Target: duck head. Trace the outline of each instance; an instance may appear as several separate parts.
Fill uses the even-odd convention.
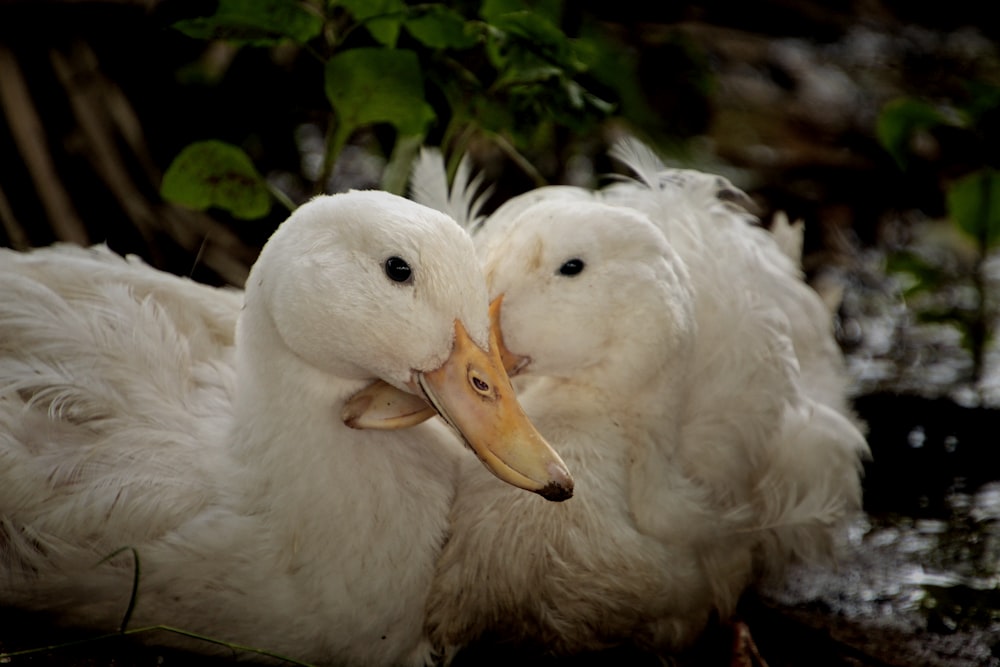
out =
[[[495,475],[506,482],[558,501],[572,496],[572,479],[561,459],[528,420],[517,401],[501,361],[498,345],[490,340],[486,286],[469,235],[448,216],[398,196],[376,191],[356,191],[316,198],[300,207],[270,238],[248,278],[245,309],[255,314],[241,319],[241,338],[254,339],[254,329],[273,332],[267,340],[291,354],[307,369],[333,381],[353,383],[377,379],[396,389],[406,401],[418,399],[444,419]],[[379,408],[363,391],[344,404],[341,417],[349,426],[358,426],[357,413]],[[256,349],[258,357],[272,353],[267,349]]]
[[[529,202],[514,200],[498,209],[487,222],[479,248],[492,299],[490,307],[492,333],[507,373],[572,378],[577,381],[592,374],[592,382],[606,392],[641,385],[643,378],[662,378],[664,366],[675,365],[679,373],[694,335],[693,297],[686,268],[661,231],[640,211],[603,203],[592,198],[559,191],[550,199],[534,195]],[[388,428],[400,423],[415,423],[432,415],[415,400],[404,406],[400,401],[385,411],[356,415],[359,428]],[[395,392],[384,386],[366,389],[381,396],[381,405],[390,406]]]
[[[606,392],[615,392],[658,375],[664,366],[681,365],[684,354],[694,337],[693,297],[686,268],[660,229],[639,211],[594,200],[560,198],[538,201],[507,218],[502,207],[494,215],[501,217],[504,233],[488,235],[479,248],[492,299],[491,319],[501,346],[501,354],[510,373],[580,380],[589,377]]]

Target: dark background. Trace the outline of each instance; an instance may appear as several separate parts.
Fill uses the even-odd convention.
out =
[[[856,407],[869,424],[875,459],[866,477],[866,506],[873,517],[948,518],[948,494],[973,491],[1000,477],[996,414],[987,398],[957,402],[952,390],[969,382],[961,369],[943,383],[932,383],[922,364],[963,353],[931,344],[908,330],[919,322],[886,273],[887,257],[916,241],[919,228],[945,217],[945,189],[950,179],[996,160],[999,134],[987,124],[976,133],[945,129],[921,137],[911,168],[904,173],[876,139],[877,119],[886,102],[906,95],[951,108],[972,80],[1000,86],[1000,25],[989,2],[924,3],[867,1],[810,3],[775,0],[758,2],[579,2],[566,9],[564,30],[594,18],[633,55],[647,113],[610,117],[585,135],[558,129],[556,143],[527,156],[549,183],[598,184],[600,174],[611,169],[603,151],[623,132],[636,131],[683,164],[724,174],[752,195],[765,222],[779,209],[806,222],[805,270],[811,280],[833,273],[847,290],[838,335],[850,359],[877,357],[906,368],[858,385]],[[202,3],[180,0],[0,0],[0,244],[22,249],[57,242],[106,243],[119,252],[139,254],[156,267],[214,284],[241,284],[262,243],[283,217],[279,206],[264,220],[236,221],[220,211],[194,212],[163,201],[158,192],[163,172],[185,145],[202,139],[221,139],[244,147],[264,175],[299,202],[313,190],[303,158],[310,149],[302,128],[323,127],[329,111],[321,83],[323,66],[297,49],[229,49],[184,36],[169,25]],[[899,635],[846,619],[819,605],[790,614],[757,607],[758,628],[773,667],[780,665],[968,665],[952,624],[932,615],[915,641],[936,647],[923,655]],[[357,134],[324,189],[378,186],[386,138],[377,130]],[[33,658],[35,664],[130,664],[185,663],[191,658],[137,648],[130,654],[119,644]],[[473,155],[498,188],[492,203],[531,187],[533,181],[488,144]],[[51,640],[44,622],[7,612],[0,619],[0,647],[41,645]],[[870,335],[871,315],[886,303],[901,306],[892,339],[879,350]],[[210,81],[195,75],[194,62],[217,62],[220,77]],[[985,603],[987,626],[998,619],[995,587]],[[916,450],[908,443],[916,425],[927,434],[926,446]],[[1000,638],[988,634],[982,640],[1000,655]]]

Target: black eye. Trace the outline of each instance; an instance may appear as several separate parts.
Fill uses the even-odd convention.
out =
[[[584,261],[578,258],[574,258],[566,261],[559,269],[559,274],[567,276],[571,276],[579,274],[584,269],[585,265]]]
[[[386,275],[392,280],[400,283],[409,281],[412,274],[412,270],[409,264],[401,258],[394,256],[389,258],[385,261],[384,268]]]

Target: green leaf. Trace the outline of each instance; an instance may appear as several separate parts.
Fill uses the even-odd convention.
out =
[[[496,62],[500,67],[509,62],[517,66],[533,63],[545,62],[573,72],[585,70],[585,64],[576,56],[572,43],[558,26],[541,16],[528,11],[518,11],[498,15],[492,18],[491,22],[494,28],[502,32],[503,38],[493,54]]]
[[[174,27],[189,36],[202,39],[219,39],[243,43],[255,46],[268,46],[289,38],[298,43],[306,43],[322,32],[324,19],[305,3],[298,0],[219,0],[215,13],[209,16],[175,22]]]
[[[388,47],[395,47],[407,8],[403,0],[339,0],[337,4],[343,6],[354,18],[357,22],[365,27],[375,40]]]
[[[490,132],[501,134],[511,131],[516,125],[512,110],[508,105],[498,104],[488,97],[478,96],[471,100],[468,115],[469,119],[474,121],[476,125]]]
[[[890,102],[884,107],[877,121],[876,134],[881,144],[895,160],[901,169],[906,169],[909,161],[911,140],[916,134],[946,123],[947,119],[939,110],[929,104],[910,98],[901,98]]]
[[[473,27],[469,25],[461,15],[442,5],[432,5],[424,12],[417,16],[406,20],[405,25],[406,29],[416,40],[433,49],[449,49],[462,50],[470,48],[478,43],[479,39]]]
[[[555,84],[562,78],[563,70],[552,65],[540,64],[538,66],[522,68],[510,68],[504,71],[494,84],[494,88],[498,90],[515,87],[530,86],[537,84],[543,84],[546,88],[551,84]]]
[[[526,11],[543,18],[553,24],[560,24],[562,12],[562,0],[484,0],[479,14],[488,22],[494,22],[504,14]]]
[[[423,79],[418,58],[414,52],[401,49],[355,48],[340,53],[329,60],[326,67],[326,93],[337,117],[338,133],[346,137],[357,128],[378,123],[389,123],[396,127],[400,134],[409,135],[423,134],[435,117],[434,111],[425,100]]]
[[[173,161],[164,174],[160,190],[164,199],[199,211],[214,206],[228,211],[234,216],[241,219],[253,219],[262,217],[270,211],[271,200],[266,184],[244,151],[230,144],[214,140],[194,143],[186,147]]]
[[[969,82],[964,85],[970,100],[963,106],[970,118],[970,124],[975,127],[987,122],[991,116],[995,116],[1000,107],[1000,86],[979,82]]]
[[[426,136],[422,135],[400,135],[397,139],[391,155],[382,176],[380,187],[386,191],[401,195],[405,194],[407,184],[411,174],[412,166],[421,147],[424,143]]]
[[[940,268],[929,263],[921,257],[911,252],[905,251],[889,254],[886,263],[886,269],[888,273],[905,273],[911,276],[913,282],[904,289],[904,295],[908,297],[924,292],[933,292],[940,289],[948,282],[949,278]]]
[[[977,241],[984,250],[992,248],[1000,238],[1000,173],[992,169],[984,169],[972,173],[960,179],[949,186],[946,193],[948,212],[950,217],[961,230]]]
[[[661,138],[694,136],[704,133],[709,114],[707,110],[708,100],[712,95],[713,72],[701,49],[690,45],[683,36],[671,35],[658,49],[664,68],[662,72],[660,90],[671,90],[669,105],[660,104],[654,109],[639,78],[639,54],[619,40],[613,38],[601,27],[588,23],[583,26],[581,38],[574,40],[575,51],[587,67],[587,72],[615,102],[615,108],[605,113],[616,113],[632,125]]]

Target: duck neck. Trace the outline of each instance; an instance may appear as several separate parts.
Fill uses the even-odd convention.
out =
[[[262,317],[251,318],[246,311],[237,328],[237,386],[235,392],[234,423],[230,441],[231,452],[248,474],[257,477],[247,488],[258,487],[254,497],[262,498],[273,510],[276,498],[286,498],[294,505],[296,493],[310,494],[312,477],[317,477],[316,483],[325,485],[334,482],[326,477],[337,472],[336,459],[358,434],[341,422],[340,413],[345,399],[372,380],[341,378],[307,364],[285,345],[272,322]],[[272,487],[280,488],[282,493],[266,493]]]
[[[345,399],[371,382],[371,378],[346,377],[317,369],[289,350],[270,321],[242,319],[237,331],[237,381],[234,422],[229,441],[235,476],[242,477],[233,506],[249,519],[244,536],[254,553],[253,571],[267,573],[269,589],[283,596],[289,591],[313,602],[306,606],[327,615],[311,620],[360,644],[379,645],[387,653],[409,651],[419,638],[421,614],[432,574],[433,560],[444,537],[454,482],[454,460],[443,456],[446,442],[431,438],[421,424],[406,431],[405,437],[393,431],[358,431],[345,426],[340,417]]]
[[[601,363],[583,371],[582,377],[592,385],[599,386],[606,397],[609,406],[615,406],[633,416],[637,423],[656,423],[661,433],[665,424],[679,422],[679,415],[685,400],[685,386],[690,380],[691,340],[682,338],[665,345],[657,341],[645,346],[639,338],[631,340],[631,345],[615,346]]]

